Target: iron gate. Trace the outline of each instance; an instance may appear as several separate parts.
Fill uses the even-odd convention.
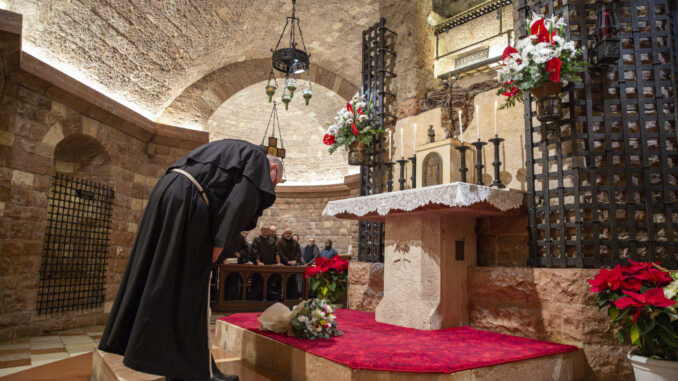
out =
[[[386,28],[385,19],[381,18],[379,22],[363,32],[362,41],[363,50],[362,61],[362,92],[368,100],[373,102],[370,118],[374,121],[377,127],[385,128],[388,122],[395,120],[394,116],[388,113],[389,105],[395,95],[388,91],[390,79],[395,78],[393,67],[395,63],[395,53],[392,47],[395,43],[396,33]],[[360,175],[360,196],[382,193],[385,189],[387,170],[384,160],[385,151],[383,134],[379,134],[366,149],[366,164],[361,166]],[[369,262],[383,261],[384,235],[384,228],[382,223],[359,221],[359,260]]]
[[[675,73],[676,69],[674,27],[675,4],[673,0],[623,0],[615,2],[621,27],[621,57],[617,64],[606,67],[592,67],[584,77],[583,83],[567,86],[562,93],[564,112],[562,120],[551,125],[539,125],[535,118],[533,99],[527,94],[525,100],[526,146],[530,248],[530,265],[548,267],[590,267],[611,266],[629,259],[661,261],[669,268],[676,268],[676,225],[678,215],[674,205],[678,199],[678,147],[676,136]],[[583,47],[591,47],[596,20],[596,3],[588,1],[519,0],[521,35],[526,35],[525,21],[534,12],[548,16],[559,15],[569,24],[569,37]],[[589,61],[589,52],[586,48],[584,59]]]
[[[101,306],[104,301],[106,262],[109,245],[111,218],[111,210],[114,192],[111,187],[86,180],[76,178],[63,174],[57,174],[53,179],[48,208],[48,217],[40,275],[37,312],[41,315],[56,312],[85,309]]]

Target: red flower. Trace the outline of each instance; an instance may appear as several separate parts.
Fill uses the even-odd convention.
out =
[[[350,103],[347,103],[347,110],[351,112],[352,114],[354,111]]]
[[[358,108],[357,112],[359,115],[363,115],[364,113],[362,109],[360,108]]]
[[[512,80],[504,83],[504,87],[507,91],[501,94],[508,97],[509,97],[517,95],[519,93],[519,89],[514,86],[510,86],[510,89],[509,87],[514,81]]]
[[[592,287],[591,290],[593,292],[599,292],[603,291],[607,289],[616,290],[620,288],[622,280],[622,268],[618,265],[611,270],[609,270],[602,268],[599,274],[595,276],[595,278],[591,280],[587,280]]]
[[[349,261],[341,259],[338,255],[333,257],[329,260],[329,268],[337,271],[338,272],[342,273],[348,269],[348,267]]]
[[[549,79],[553,82],[559,82],[561,81],[560,76],[560,72],[562,64],[562,62],[556,57],[555,57],[546,62],[546,69],[547,73],[552,73],[549,77]]]
[[[673,280],[670,275],[666,272],[655,268],[648,268],[634,275],[633,274],[633,278],[652,283],[656,286],[661,287],[669,283]]]
[[[518,52],[516,49],[509,45],[504,50],[502,54],[502,61],[509,57],[513,54]],[[516,62],[521,63],[521,61],[519,58]]]
[[[621,286],[622,290],[631,290],[636,292],[640,291],[643,283],[641,280],[631,277],[627,277],[626,279],[621,282]]]
[[[334,144],[336,139],[334,135],[326,134],[325,134],[323,139],[323,143],[327,145],[332,145]]]
[[[530,29],[532,35],[536,35],[538,38],[538,42],[551,42],[553,37],[556,33],[555,28],[552,33],[549,33],[548,29],[545,25],[544,19],[542,18],[533,23]]]
[[[623,291],[626,296],[612,302],[618,309],[624,309],[632,307],[638,308],[633,317],[633,322],[636,322],[644,306],[650,306],[666,308],[674,305],[676,302],[665,297],[662,288],[653,288],[642,294],[629,291]]]
[[[632,260],[629,260],[630,265],[624,266],[623,270],[624,274],[629,275],[633,275],[640,272],[650,268],[653,268],[654,266],[652,262],[636,262]],[[660,265],[661,262],[656,263]]]
[[[357,136],[359,135],[359,131],[354,122],[351,123],[352,129],[352,133]]]

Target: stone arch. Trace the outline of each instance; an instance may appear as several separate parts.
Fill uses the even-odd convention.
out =
[[[74,133],[62,139],[54,148],[54,168],[56,172],[67,174],[80,177],[84,177],[97,182],[112,184],[111,167],[111,159],[109,154],[103,145],[96,139],[89,135],[81,133]]]
[[[270,58],[260,58],[229,64],[206,75],[185,89],[174,100],[160,115],[158,122],[167,124],[196,129],[205,129],[208,119],[227,99],[241,90],[259,82],[267,80],[270,70]],[[356,85],[338,74],[312,63],[310,69],[311,83],[317,83],[335,92],[345,99],[350,99],[359,89]],[[279,86],[282,86],[280,76],[277,72]],[[265,96],[263,87],[260,96]]]

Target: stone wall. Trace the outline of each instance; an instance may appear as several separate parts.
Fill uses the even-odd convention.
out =
[[[5,84],[0,101],[0,301],[0,341],[52,331],[104,323],[124,270],[147,197],[164,169],[197,145],[207,142],[207,134],[190,131],[185,134],[178,128],[154,125],[120,106],[113,109],[96,106],[112,102],[64,75],[52,73],[49,68],[25,55],[21,62],[14,60],[5,69]],[[110,242],[108,250],[104,305],[83,311],[36,315],[36,308],[51,178],[58,170],[68,172],[112,185],[115,192],[112,214]],[[20,36],[0,32],[0,46],[6,63],[13,49],[18,52]],[[52,78],[60,87],[41,79],[25,70],[23,66],[32,72]],[[90,169],[106,169],[89,171],[77,164],[82,162],[94,163]],[[77,154],[91,151],[95,155],[83,161]],[[77,96],[71,91],[90,91],[88,96]]]
[[[524,267],[527,265],[529,257],[528,232],[527,228],[528,222],[528,218],[525,210],[524,212],[514,216],[483,218],[478,219],[476,228],[477,236],[477,266]]]
[[[633,380],[631,367],[625,356],[630,348],[618,344],[616,336],[609,328],[606,311],[600,311],[595,304],[586,279],[592,279],[599,270],[595,269],[566,269],[477,267],[470,274],[469,284],[471,309],[471,325],[480,329],[574,345],[582,348],[585,356],[580,364],[589,371],[589,379],[604,380]]]
[[[384,283],[384,263],[371,263],[352,261],[349,265],[348,288],[348,308],[352,309],[375,312],[377,306],[383,297]]]
[[[314,95],[307,106],[299,90],[286,111],[276,95],[278,117],[280,130],[276,129],[275,134],[278,138],[282,132],[282,139],[278,141],[279,146],[283,143],[286,150],[285,167],[286,185],[309,185],[342,183],[345,176],[359,172],[359,166],[348,166],[346,150],[342,148],[330,156],[327,147],[322,141],[326,130],[325,123],[333,121],[337,110],[346,106],[347,99],[353,96],[355,91],[346,98],[317,83],[313,83]],[[211,141],[227,138],[246,140],[255,144],[268,143],[268,137],[272,135],[273,122],[269,122],[273,105],[261,91],[266,85],[265,81],[248,87],[234,94],[220,105],[209,119],[205,128],[209,133]],[[268,126],[268,134],[263,138]]]
[[[322,248],[325,239],[332,239],[334,248],[341,254],[346,254],[348,247],[352,245],[353,254],[357,256],[358,230],[358,221],[345,220],[330,216],[321,216],[328,201],[359,196],[359,175],[346,176],[344,183],[324,186],[277,186],[276,191],[277,198],[274,205],[265,211],[259,219],[259,225],[275,225],[280,235],[287,226],[300,236],[301,243],[306,244],[309,237],[315,237],[317,245]],[[257,229],[251,231],[248,237],[250,241],[259,234]]]

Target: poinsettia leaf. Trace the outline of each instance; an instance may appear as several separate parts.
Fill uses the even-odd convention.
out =
[[[630,338],[630,340],[632,344],[636,344],[636,342],[639,342],[640,335],[640,331],[638,326],[637,324],[633,324],[629,332]]]

